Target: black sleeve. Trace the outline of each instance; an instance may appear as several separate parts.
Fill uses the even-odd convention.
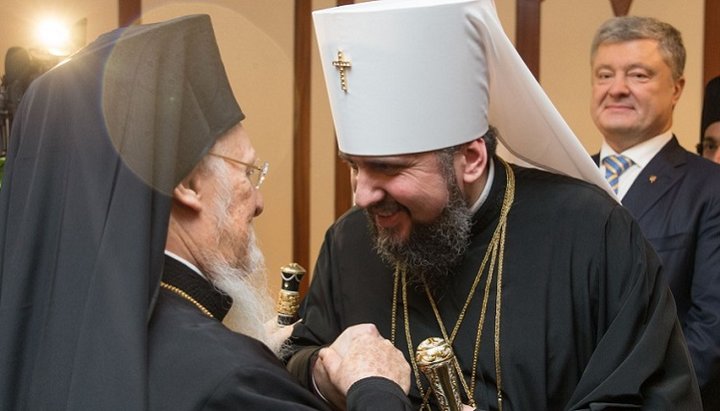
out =
[[[331,247],[333,240],[331,227],[327,233],[318,258],[308,293],[303,302],[303,319],[294,326],[292,334],[290,338],[291,346],[289,354],[286,360],[288,369],[307,389],[312,387],[308,378],[312,363],[317,352],[322,346],[331,344],[342,331],[340,320],[333,314],[337,312],[337,303],[333,290],[332,274],[334,269]]]
[[[408,398],[397,383],[382,377],[368,377],[355,382],[348,391],[347,396],[347,409],[350,411],[391,411],[412,410],[412,406]]]
[[[309,346],[298,349],[287,362],[286,366],[288,370],[298,381],[301,385],[310,390],[313,391],[313,387],[311,374],[312,366],[317,357],[317,354],[322,347],[320,346]]]
[[[623,408],[658,410],[701,410],[699,391],[678,319],[673,297],[662,274],[660,260],[641,234],[640,228],[626,210],[618,206],[611,215],[605,228],[603,258],[596,275],[599,294],[598,305],[598,329],[602,330],[599,340],[566,409],[577,410],[612,410]]]

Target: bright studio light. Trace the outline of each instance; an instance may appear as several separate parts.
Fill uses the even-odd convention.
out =
[[[46,50],[51,54],[60,56],[68,54],[71,47],[71,38],[70,29],[60,21],[48,19],[40,22],[37,27],[36,35],[41,47]]]

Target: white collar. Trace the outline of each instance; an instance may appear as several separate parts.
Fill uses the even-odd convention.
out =
[[[488,198],[492,184],[494,180],[494,161],[490,157],[488,164],[489,164],[488,169],[488,177],[485,185],[479,197],[470,209],[473,214],[479,209],[486,200]]]
[[[195,272],[203,278],[207,280],[207,279],[198,268],[187,260],[170,251],[166,249],[165,251],[165,255],[169,256],[177,260],[182,263]]]
[[[641,168],[644,168],[665,145],[672,139],[673,135],[672,130],[665,131],[666,132],[640,143],[635,145],[620,153],[615,152],[605,141],[603,141],[600,153],[600,160],[599,165],[602,166],[602,160],[609,155],[620,154],[628,158]]]

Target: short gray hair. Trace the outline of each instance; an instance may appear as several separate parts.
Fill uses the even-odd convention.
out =
[[[678,80],[683,76],[686,57],[686,53],[681,34],[674,26],[651,17],[629,16],[622,16],[609,19],[599,27],[593,39],[591,49],[591,62],[594,58],[600,45],[647,39],[657,41],[660,52],[665,62],[671,69],[674,80]]]

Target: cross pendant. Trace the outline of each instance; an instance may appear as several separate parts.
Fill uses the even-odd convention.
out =
[[[333,61],[332,63],[338,70],[340,74],[340,82],[342,90],[347,93],[347,86],[346,69],[350,69],[352,65],[350,60],[345,60],[345,56],[340,49],[338,52],[337,60]]]

